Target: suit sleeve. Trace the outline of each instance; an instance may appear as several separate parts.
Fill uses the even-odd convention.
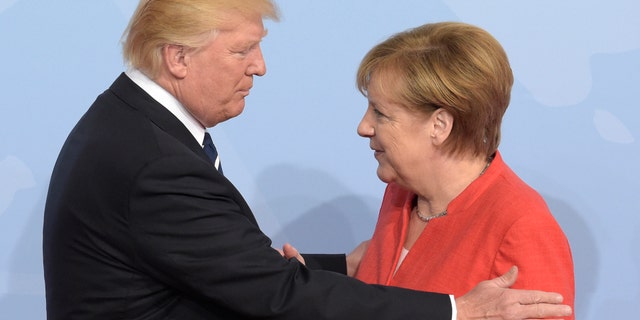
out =
[[[310,269],[316,269],[330,271],[346,275],[347,271],[346,260],[346,256],[343,254],[301,254],[305,260],[306,266]]]
[[[407,290],[398,288],[368,285],[338,273],[308,269],[293,259],[287,260],[271,247],[271,240],[261,232],[248,208],[244,208],[235,190],[227,180],[213,171],[209,165],[197,158],[183,155],[163,157],[147,165],[139,174],[131,188],[129,218],[132,250],[142,270],[168,287],[202,304],[235,311],[239,317],[260,318],[300,319],[451,319],[451,303],[448,295]]]

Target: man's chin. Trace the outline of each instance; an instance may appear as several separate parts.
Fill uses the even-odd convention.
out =
[[[244,99],[242,99],[242,101],[238,103],[238,105],[232,109],[231,116],[230,118],[233,118],[239,116],[244,111],[245,103]]]
[[[241,101],[237,101],[233,106],[229,106],[226,110],[225,117],[225,121],[238,116],[241,115],[244,110],[245,104],[244,97]]]

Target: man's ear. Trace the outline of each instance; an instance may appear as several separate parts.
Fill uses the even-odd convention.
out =
[[[431,118],[433,122],[432,127],[431,137],[434,144],[438,145],[442,145],[446,140],[449,136],[452,130],[454,122],[454,119],[451,113],[441,107],[433,112]]]
[[[167,44],[162,47],[162,58],[165,65],[168,71],[172,76],[176,78],[181,79],[185,78],[187,74],[187,66],[186,47],[179,45]]]

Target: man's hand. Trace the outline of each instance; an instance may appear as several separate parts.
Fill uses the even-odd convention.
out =
[[[295,258],[301,263],[305,266],[305,261],[304,259],[295,247],[288,243],[284,244],[282,250],[278,249],[276,249],[284,258],[288,259]]]
[[[370,239],[362,242],[350,253],[346,257],[347,271],[347,275],[351,277],[355,276],[361,260],[368,247]]]
[[[457,313],[457,320],[480,319],[539,319],[544,318],[570,316],[572,311],[569,306],[561,304],[563,299],[560,294],[540,291],[508,289],[515,283],[517,276],[517,267],[512,267],[510,271],[500,277],[480,283],[464,296],[456,298]]]

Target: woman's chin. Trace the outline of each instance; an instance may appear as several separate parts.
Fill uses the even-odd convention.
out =
[[[388,171],[378,167],[377,174],[378,178],[382,181],[386,183],[389,183],[393,181],[393,177]]]

